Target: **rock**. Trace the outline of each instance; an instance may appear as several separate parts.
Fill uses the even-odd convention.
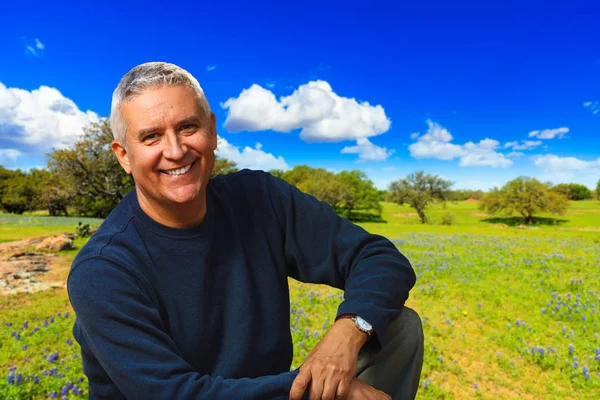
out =
[[[32,273],[24,271],[15,271],[17,272],[13,273],[13,279],[26,279],[32,277],[33,275]],[[26,281],[25,283],[27,283]]]
[[[59,251],[71,249],[73,248],[73,240],[65,235],[56,236],[47,238],[40,243],[35,246],[36,250],[41,250]]]

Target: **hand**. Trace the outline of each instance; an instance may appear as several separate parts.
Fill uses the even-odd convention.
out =
[[[347,398],[347,400],[392,400],[391,396],[381,391],[376,389],[357,378],[353,378],[351,382],[350,387]]]
[[[290,400],[300,400],[310,383],[310,400],[322,400],[345,399],[348,393],[357,368],[358,354],[361,347],[367,339],[367,335],[357,329],[353,321],[346,319],[340,319],[331,327],[323,338],[314,348],[300,368],[300,372],[293,382],[290,391]]]

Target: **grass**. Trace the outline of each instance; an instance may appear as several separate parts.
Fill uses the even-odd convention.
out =
[[[419,279],[406,304],[421,314],[425,333],[425,359],[418,399],[461,399],[466,398],[501,399],[582,399],[597,398],[600,391],[600,233],[600,202],[574,202],[558,223],[547,224],[548,220],[539,220],[537,225],[523,229],[483,216],[474,203],[448,204],[447,208],[435,207],[430,212],[431,224],[423,225],[409,208],[385,203],[381,222],[359,223],[367,230],[389,237],[411,261]],[[70,381],[87,396],[85,377],[82,373],[77,344],[71,334],[73,315],[64,288],[44,292],[0,297],[0,367],[4,372],[0,382],[0,398],[44,398],[54,391],[59,395],[64,389],[68,398],[80,398],[68,386]],[[293,366],[299,365],[328,328],[341,301],[341,291],[324,286],[303,284],[290,280],[292,334],[295,346]],[[51,224],[46,220],[31,219],[28,223],[15,224],[1,230],[0,240],[17,239],[56,231],[73,231],[75,224]],[[65,278],[76,249],[63,255],[55,276]],[[451,226],[436,225],[447,212],[455,215],[456,224]],[[8,384],[9,368],[15,368],[15,374],[22,374],[20,385]],[[32,381],[37,374],[39,384]],[[79,248],[85,241],[77,240]],[[36,225],[36,220],[48,225]],[[555,219],[547,214],[540,217]]]

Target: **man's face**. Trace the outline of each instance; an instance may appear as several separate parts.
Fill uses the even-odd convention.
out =
[[[187,204],[203,204],[205,191],[214,163],[214,153],[217,143],[214,113],[208,121],[202,109],[198,105],[193,91],[183,86],[161,86],[148,89],[121,105],[121,113],[127,128],[126,136],[127,150],[113,141],[113,149],[125,171],[133,176],[141,201],[155,211],[168,210]]]

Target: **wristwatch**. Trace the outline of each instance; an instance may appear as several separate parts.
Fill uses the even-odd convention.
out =
[[[366,333],[368,337],[369,338],[370,338],[373,332],[373,328],[371,324],[366,321],[366,320],[355,314],[343,314],[336,318],[336,321],[344,318],[351,319],[359,330]]]

